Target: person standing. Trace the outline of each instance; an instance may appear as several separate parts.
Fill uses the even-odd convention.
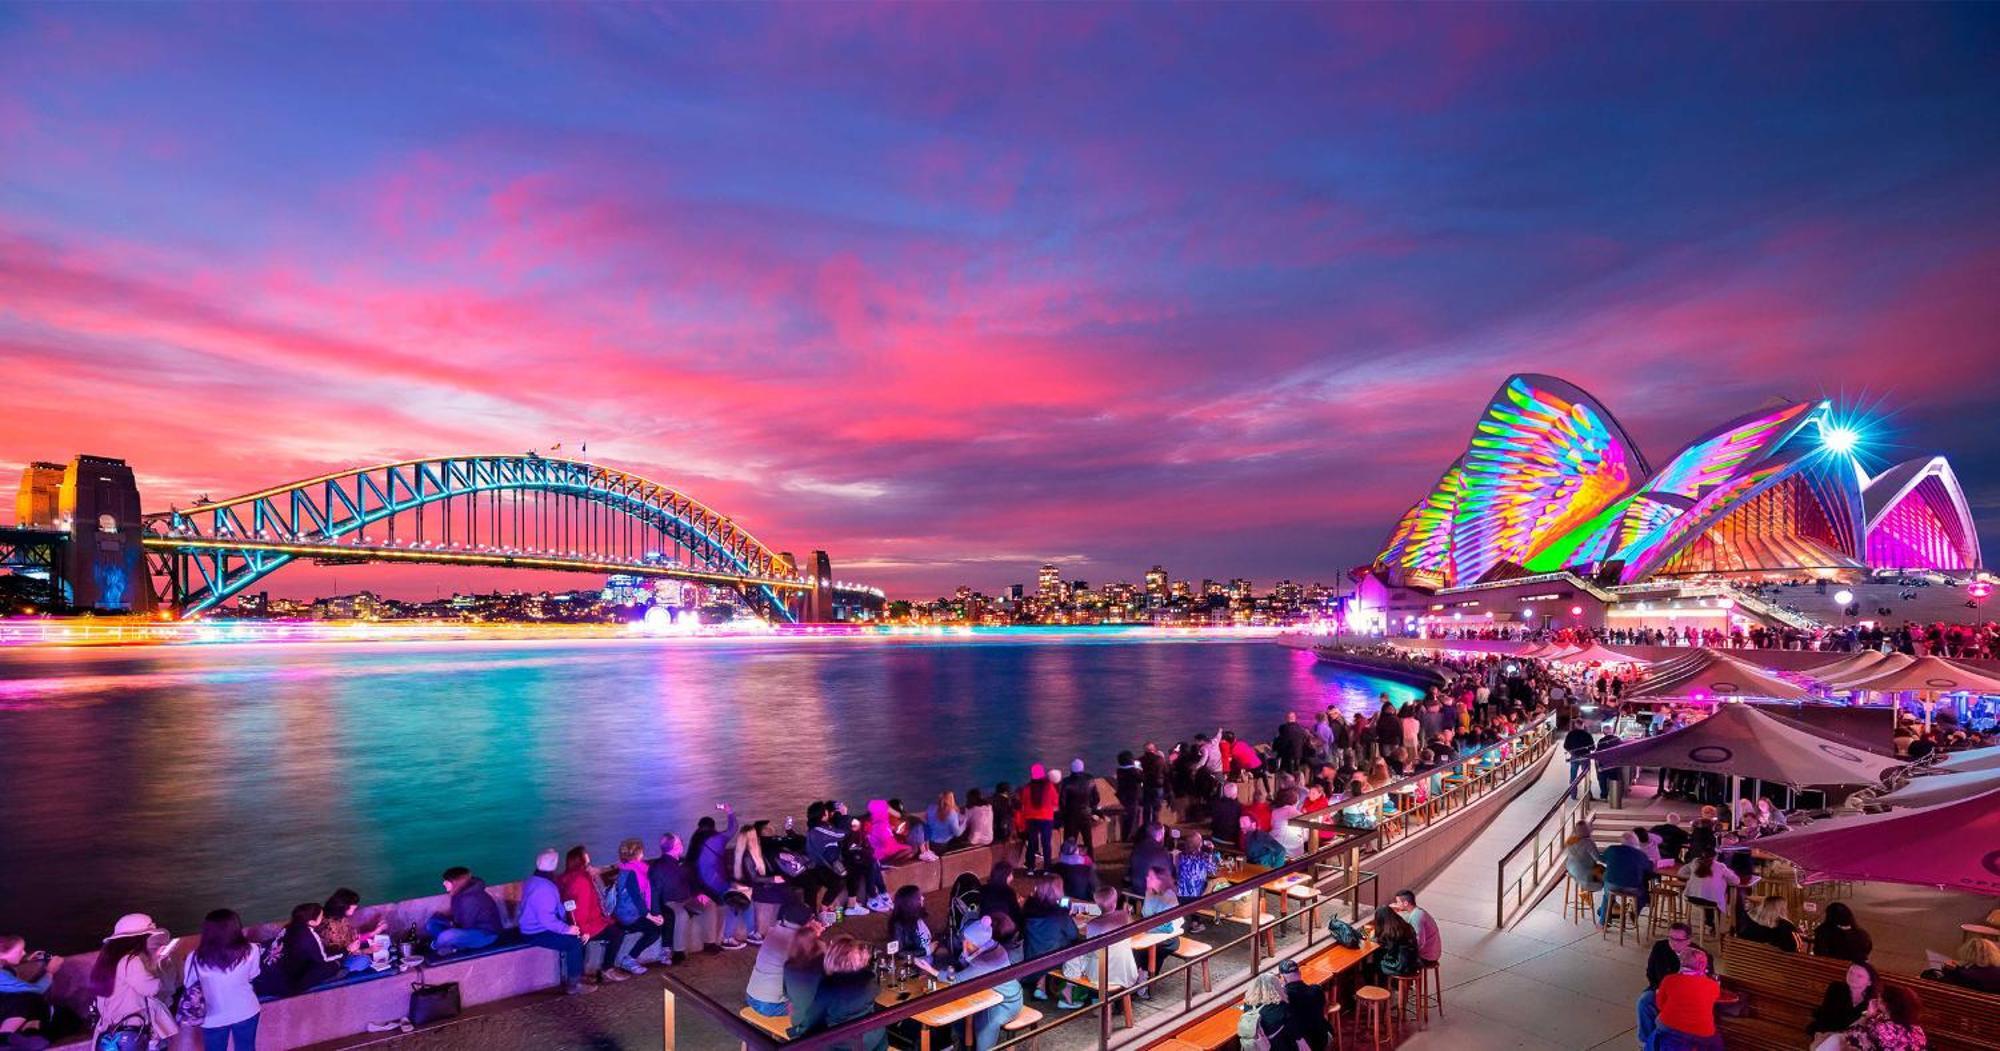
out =
[[[107,1033],[123,1029],[142,1034],[141,1041],[168,1041],[181,1029],[159,998],[163,984],[157,962],[167,943],[167,933],[143,913],[132,913],[119,918],[110,937],[105,938],[91,970],[90,981],[97,1017],[93,1032],[93,1043],[103,1038]]]
[[[524,943],[556,951],[559,963],[559,980],[566,994],[577,995],[595,990],[583,982],[583,933],[566,908],[557,879],[557,868],[561,857],[555,849],[547,848],[537,856],[534,873],[522,882],[519,924]]]
[[[1031,781],[1022,789],[1019,804],[1026,826],[1027,838],[1023,856],[1023,867],[1030,871],[1036,871],[1053,861],[1053,838],[1059,801],[1059,791],[1042,764],[1034,764],[1031,769]]]
[[[1119,841],[1131,842],[1140,824],[1142,790],[1144,777],[1141,765],[1130,750],[1119,752],[1114,778],[1114,792],[1120,806],[1119,827]]]
[[[1085,851],[1094,857],[1093,836],[1096,813],[1101,805],[1101,794],[1094,777],[1087,772],[1084,761],[1079,758],[1072,760],[1069,774],[1063,779],[1060,789],[1061,828],[1062,838],[1079,842]]]
[[[259,952],[245,934],[239,914],[225,908],[209,913],[203,923],[198,945],[187,961],[183,976],[183,987],[200,984],[205,1008],[200,1024],[204,1051],[255,1051],[260,1014],[258,995],[253,986],[260,969]]]

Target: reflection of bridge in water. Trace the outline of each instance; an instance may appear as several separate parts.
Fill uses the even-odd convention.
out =
[[[835,620],[836,604],[880,599],[880,592],[834,580],[824,551],[805,567],[790,553],[772,550],[725,515],[670,486],[598,464],[531,454],[439,457],[386,463],[325,474],[222,500],[141,515],[130,469],[119,461],[82,456],[65,471],[50,464],[31,467],[23,483],[23,511],[66,538],[66,550],[46,560],[62,563],[68,602],[78,607],[144,610],[157,603],[188,617],[211,610],[285,566],[304,559],[318,564],[415,563],[609,574],[671,579],[734,590],[755,608],[777,620]],[[117,579],[142,574],[149,586],[133,587]]]

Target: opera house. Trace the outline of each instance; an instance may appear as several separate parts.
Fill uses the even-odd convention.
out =
[[[1913,459],[1870,476],[1856,459],[1857,433],[1837,420],[1829,402],[1782,402],[1730,420],[1691,441],[1656,468],[1603,404],[1585,391],[1556,377],[1521,373],[1506,380],[1481,413],[1465,450],[1399,521],[1372,564],[1356,571],[1358,628],[1446,619],[1547,627],[1587,624],[1724,627],[1731,621],[1799,623],[1739,585],[1774,580],[1858,581],[1881,571],[1973,572],[1981,566],[1978,538],[1965,496],[1943,456]]]

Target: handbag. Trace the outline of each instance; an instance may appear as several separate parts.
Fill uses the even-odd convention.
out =
[[[456,1017],[461,1013],[460,987],[455,981],[428,985],[420,979],[413,983],[408,1006],[407,1017],[411,1025],[420,1027],[430,1023]]]
[[[1343,919],[1335,918],[1329,922],[1328,928],[1333,941],[1338,945],[1345,948],[1358,948],[1363,940],[1360,931]]]
[[[182,986],[176,995],[174,1003],[174,1018],[181,1027],[200,1026],[206,1018],[207,1012],[205,990],[201,982],[195,978],[191,961],[185,974]]]
[[[150,1021],[143,1012],[134,1012],[99,1034],[91,1044],[92,1051],[149,1051],[153,1043],[153,1033]]]

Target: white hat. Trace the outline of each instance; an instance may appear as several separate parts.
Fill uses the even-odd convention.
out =
[[[1060,770],[1049,770],[1047,773],[1047,780],[1052,784],[1059,784],[1063,776]]]
[[[1086,769],[1084,760],[1080,758],[1075,758],[1070,765],[1070,769],[1072,773],[1083,773]]]
[[[536,856],[536,870],[542,872],[554,872],[560,863],[561,855],[553,848],[546,848]]]
[[[992,943],[993,934],[991,920],[983,916],[965,924],[961,931],[962,940],[978,948],[983,948]]]
[[[143,935],[166,934],[165,930],[157,926],[149,915],[142,913],[130,913],[119,918],[111,935],[104,939],[105,943],[122,938]]]

